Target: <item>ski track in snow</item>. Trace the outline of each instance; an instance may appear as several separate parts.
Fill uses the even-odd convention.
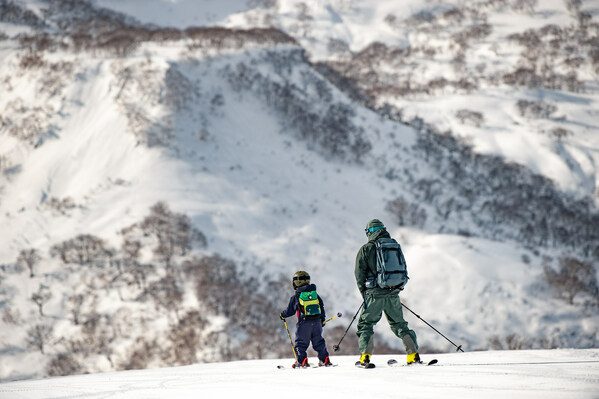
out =
[[[195,365],[160,369],[128,371],[12,382],[0,384],[1,399],[80,398],[124,398],[128,399],[167,398],[191,398],[219,396],[253,398],[276,398],[303,393],[329,398],[348,398],[365,397],[388,398],[408,397],[412,399],[425,398],[525,398],[561,399],[566,398],[599,398],[599,349],[573,350],[496,351],[449,354],[422,355],[425,361],[438,357],[440,364],[433,366],[388,367],[385,363],[391,357],[403,361],[403,355],[373,355],[378,368],[367,370],[354,368],[355,356],[332,357],[334,362],[340,367],[300,369],[276,369],[277,364],[291,365],[292,359],[257,360]]]

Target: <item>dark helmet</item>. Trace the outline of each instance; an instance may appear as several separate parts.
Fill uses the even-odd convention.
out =
[[[307,285],[310,283],[310,276],[307,272],[303,271],[297,271],[293,276],[292,285],[293,283],[293,288],[296,289],[302,286]]]
[[[373,219],[368,222],[365,231],[367,237],[372,233],[380,229],[385,229],[385,227],[381,221],[377,219]]]

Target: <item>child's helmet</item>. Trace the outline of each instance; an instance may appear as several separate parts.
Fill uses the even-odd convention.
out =
[[[302,286],[307,285],[310,283],[310,276],[307,272],[303,271],[297,271],[293,276],[292,285],[293,283],[293,288],[296,289]]]

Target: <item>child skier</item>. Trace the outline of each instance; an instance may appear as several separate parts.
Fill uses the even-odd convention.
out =
[[[308,273],[304,271],[298,271],[293,276],[293,286],[295,293],[290,299],[287,309],[283,310],[279,316],[283,320],[297,312],[297,320],[295,336],[295,352],[297,357],[297,361],[292,367],[309,367],[307,355],[307,350],[311,341],[313,349],[317,351],[319,360],[319,366],[331,366],[332,364],[329,358],[329,354],[326,348],[326,342],[322,335],[323,327],[325,320],[325,311],[323,302],[321,297],[316,294],[316,286],[310,283],[310,277]]]

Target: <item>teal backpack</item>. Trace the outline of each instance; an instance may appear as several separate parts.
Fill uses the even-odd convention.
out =
[[[373,288],[376,286],[382,288],[403,290],[408,280],[407,265],[399,243],[392,238],[380,238],[374,242],[376,250],[376,262],[377,276],[366,282],[366,288]]]
[[[314,316],[320,316],[321,312],[321,308],[319,302],[318,296],[315,290],[310,291],[305,291],[300,293],[299,296],[300,311],[303,315],[307,317]]]

